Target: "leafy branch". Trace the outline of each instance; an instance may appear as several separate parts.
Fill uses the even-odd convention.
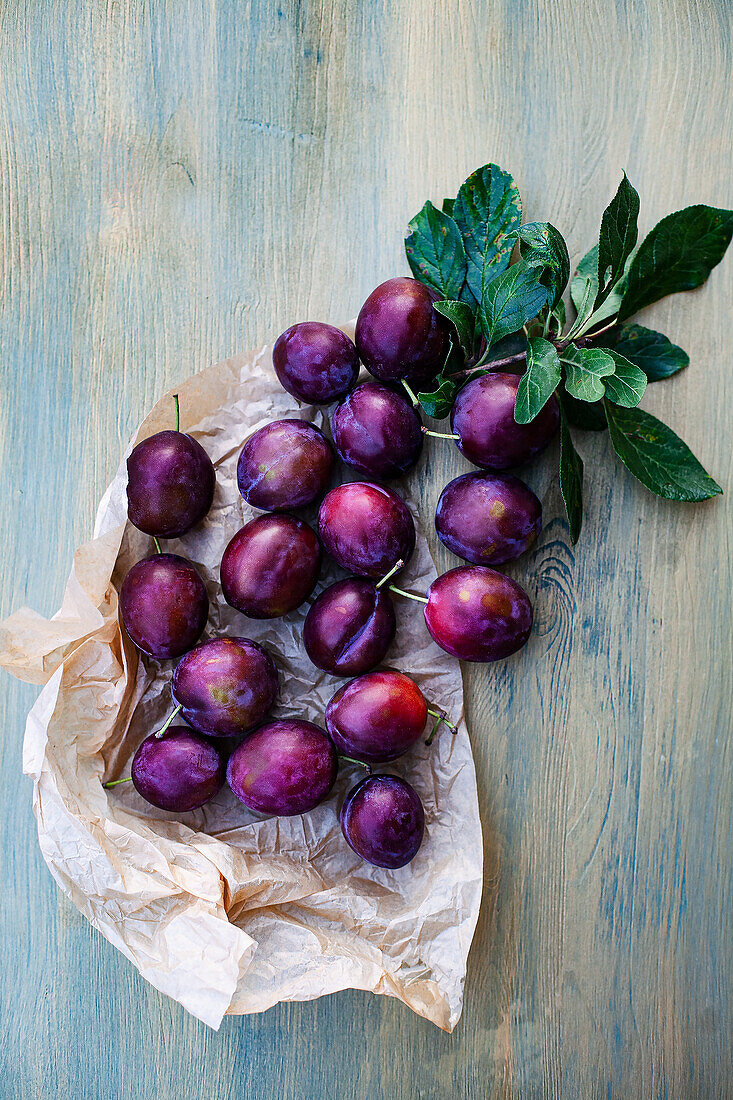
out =
[[[625,175],[602,217],[598,243],[581,259],[571,280],[568,250],[561,233],[548,222],[521,223],[521,196],[511,175],[490,163],[477,170],[464,182],[455,199],[445,199],[440,210],[428,202],[410,223],[406,244],[407,259],[415,277],[442,295],[434,308],[452,324],[454,336],[449,355],[432,391],[417,394],[426,413],[440,419],[449,415],[458,391],[472,379],[492,370],[525,364],[516,397],[515,421],[528,426],[552,399],[560,402],[560,484],[573,543],[578,539],[582,521],[582,461],[574,447],[570,427],[598,431],[607,430],[615,452],[630,472],[653,493],[671,500],[702,501],[723,491],[668,426],[638,408],[648,384],[670,377],[688,365],[688,355],[662,334],[628,321],[632,315],[666,295],[699,287],[722,258],[733,236],[733,212],[697,204],[667,216],[638,244],[639,196]],[[575,318],[567,325],[564,298],[568,286]]]

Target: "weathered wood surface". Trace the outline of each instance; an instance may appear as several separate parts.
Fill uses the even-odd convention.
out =
[[[163,389],[202,366],[272,336],[297,318],[345,319],[378,281],[404,269],[401,240],[405,220],[428,197],[450,194],[471,169],[491,158],[515,173],[529,218],[549,218],[565,232],[575,259],[593,242],[601,210],[625,168],[641,193],[643,225],[694,200],[731,206],[731,12],[725,1],[420,0],[411,4],[329,0],[22,3],[0,4],[0,186],[2,193],[2,615],[25,602],[48,614],[57,607],[74,546],[90,535],[95,505],[133,428]],[[471,959],[464,1017],[454,1036],[445,1036],[393,1001],[353,992],[225,1023],[215,1035],[144,983],[56,890],[37,850],[28,781],[20,775],[23,720],[36,690],[2,679],[2,880],[0,1094],[10,1097],[355,1097],[724,1097],[733,1094],[731,983],[732,824],[730,496],[699,507],[668,505],[649,496],[609,457],[605,438],[582,437],[588,500],[583,542],[572,551],[554,488],[544,497],[548,525],[535,557],[516,569],[536,596],[538,628],[523,657],[499,667],[467,669],[466,684],[486,832],[486,896]],[[698,294],[665,300],[644,316],[692,352],[689,371],[650,392],[644,404],[674,425],[730,493],[733,263],[730,257]],[[425,466],[425,514],[462,463],[452,447],[435,442]]]

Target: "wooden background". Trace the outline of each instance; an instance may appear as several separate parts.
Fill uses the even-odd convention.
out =
[[[642,228],[691,201],[731,206],[731,11],[725,0],[281,0],[20,0],[0,4],[0,96],[2,464],[0,520],[4,615],[25,602],[48,614],[58,605],[74,546],[90,536],[95,507],[135,426],[163,389],[209,363],[263,341],[298,319],[345,320],[379,280],[403,271],[402,228],[426,198],[453,194],[469,171],[490,159],[513,171],[524,197],[526,219],[549,218],[564,231],[575,259],[594,241],[601,212],[625,168],[642,195]],[[486,837],[486,894],[470,962],[464,1017],[453,1037],[439,1032],[394,1001],[353,992],[225,1023],[216,1035],[151,988],[80,916],[53,885],[37,849],[28,782],[20,775],[23,722],[36,690],[3,677],[0,906],[0,1094],[15,1098],[274,1098],[729,1097],[733,1094],[731,976],[732,828],[730,495],[699,507],[665,504],[645,493],[612,459],[606,439],[586,435],[578,442],[586,462],[586,528],[578,549],[570,548],[556,490],[545,495],[547,526],[537,554],[515,570],[536,596],[538,628],[521,661],[465,670]],[[644,405],[677,428],[729,494],[732,488],[731,256],[701,292],[664,301],[642,317],[691,351],[691,368],[674,381],[651,388]],[[452,447],[435,443],[426,466],[425,509],[464,464]]]

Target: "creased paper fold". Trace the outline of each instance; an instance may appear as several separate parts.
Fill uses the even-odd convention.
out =
[[[99,507],[93,540],[77,551],[61,609],[49,620],[23,608],[0,626],[0,665],[22,679],[45,685],[27,720],[23,770],[32,777],[40,846],[51,873],[79,910],[136,966],[146,979],[215,1029],[225,1015],[259,1012],[281,1001],[306,1000],[352,986],[396,997],[443,1029],[452,1030],[460,1015],[467,956],[478,914],[482,876],[482,847],[474,767],[464,719],[460,667],[432,642],[423,624],[422,605],[400,600],[398,634],[387,661],[415,677],[426,696],[460,723],[457,737],[443,729],[429,749],[421,743],[387,769],[403,775],[417,788],[426,809],[426,839],[414,862],[399,871],[379,870],[361,861],[344,842],[337,820],[338,802],[361,772],[344,764],[330,799],[303,817],[266,819],[243,808],[226,788],[203,809],[178,816],[146,805],[129,783],[106,791],[101,781],[127,775],[136,746],[169,714],[172,663],[142,660],[119,628],[117,595],[122,578],[134,561],[152,552],[151,540],[127,524],[124,460]],[[218,565],[228,540],[251,514],[236,490],[236,461],[245,437],[269,420],[290,415],[323,425],[323,414],[299,406],[274,382],[269,346],[208,368],[179,387],[183,429],[200,440],[216,465],[217,487],[212,511],[200,527],[165,547],[195,561],[206,581],[212,606],[205,637],[227,632],[251,637],[269,647],[280,670],[281,692],[276,714],[303,716],[322,725],[326,702],[342,682],[313,668],[300,642],[307,605],[282,619],[256,622],[229,608],[220,594]],[[400,585],[424,591],[436,574],[424,537],[418,533],[417,549]],[[164,396],[140,428],[135,441],[172,425],[173,404]],[[339,572],[327,562],[318,590],[336,578]],[[397,487],[415,512],[407,484]]]

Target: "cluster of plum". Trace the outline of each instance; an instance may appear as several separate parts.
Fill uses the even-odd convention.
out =
[[[335,693],[326,709],[325,730],[297,718],[265,721],[277,697],[278,673],[269,653],[246,637],[218,637],[196,646],[208,617],[208,596],[202,579],[190,561],[160,551],[159,538],[179,537],[207,515],[216,483],[213,465],[200,444],[176,428],[141,441],[128,459],[128,515],[134,526],[155,537],[158,553],[133,565],[122,585],[120,607],[126,633],[142,652],[159,659],[182,658],[173,673],[172,692],[176,709],[163,728],[142,742],[133,759],[131,780],[144,798],[161,808],[183,812],[205,804],[226,780],[234,795],[249,808],[267,814],[299,814],[313,808],[330,793],[340,757],[366,765],[369,774],[347,795],[339,815],[344,836],[353,849],[376,866],[399,867],[412,860],[422,841],[425,814],[415,789],[399,776],[371,773],[371,765],[397,758],[420,738],[430,714],[436,719],[428,744],[444,716],[431,708],[412,679],[393,670],[372,671],[385,657],[397,629],[392,594],[422,600],[429,635],[448,653],[468,661],[493,661],[510,655],[527,642],[533,609],[522,587],[492,567],[515,559],[534,542],[541,528],[541,503],[526,485],[503,470],[524,463],[546,446],[559,424],[555,397],[529,426],[513,420],[518,376],[491,371],[466,383],[453,409],[451,437],[465,456],[485,471],[459,476],[443,490],[434,519],[439,538],[467,563],[436,578],[425,597],[401,590],[391,580],[413,554],[416,536],[412,515],[400,496],[381,482],[406,473],[418,460],[426,433],[410,389],[434,378],[445,362],[451,339],[448,322],[432,308],[437,295],[413,278],[394,278],[379,286],[366,300],[356,324],[355,345],[339,328],[316,322],[296,323],[274,344],[273,363],[279,382],[300,401],[320,405],[338,402],[331,418],[333,445],[319,429],[304,420],[284,419],[265,425],[247,439],[239,457],[236,480],[244,501],[265,513],[245,524],[228,543],[221,562],[220,582],[226,602],[251,619],[283,616],[305,602],[316,587],[323,549],[350,575],[323,590],[305,618],[303,642],[312,664],[338,677],[356,677]],[[367,479],[331,486],[335,455]],[[317,530],[291,512],[319,502]],[[221,747],[231,737],[241,738],[225,765]],[[361,362],[375,380],[356,385]],[[189,726],[170,726],[179,711]]]

